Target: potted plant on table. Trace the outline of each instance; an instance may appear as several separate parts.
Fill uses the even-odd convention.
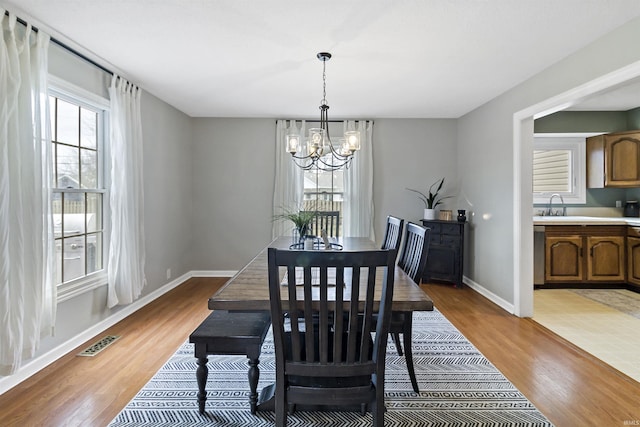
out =
[[[305,238],[309,233],[311,223],[315,216],[315,212],[311,211],[291,211],[283,208],[283,213],[279,214],[274,217],[275,220],[282,220],[280,219],[290,220],[294,225],[297,231],[299,236],[300,242],[303,242]]]
[[[429,188],[428,195],[426,195],[418,190],[407,188],[407,190],[416,193],[425,206],[424,213],[424,219],[435,219],[435,208],[445,199],[452,197],[452,196],[438,196],[443,186],[444,180],[444,176],[442,179],[433,183]]]

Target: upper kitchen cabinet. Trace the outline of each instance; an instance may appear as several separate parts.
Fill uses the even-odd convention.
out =
[[[587,188],[620,187],[640,187],[640,131],[628,131],[588,137],[586,141],[587,169]]]

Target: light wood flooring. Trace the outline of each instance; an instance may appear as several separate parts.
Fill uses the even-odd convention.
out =
[[[539,289],[534,292],[534,320],[550,330],[635,380],[640,382],[640,319],[567,289]],[[633,299],[640,300],[640,295],[628,290],[610,290],[626,297],[631,303]]]
[[[5,426],[106,426],[137,392],[188,337],[190,333],[208,314],[207,299],[226,280],[217,278],[194,278],[186,282],[54,363],[42,371],[0,396],[0,425]],[[632,380],[529,319],[520,319],[509,314],[468,288],[458,289],[443,284],[428,284],[421,287],[433,298],[436,307],[542,412],[557,426],[619,426],[640,424],[640,384]],[[77,353],[104,335],[123,335],[120,339],[94,358],[76,357]]]

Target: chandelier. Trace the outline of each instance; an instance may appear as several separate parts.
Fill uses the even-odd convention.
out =
[[[326,171],[332,171],[348,167],[353,157],[354,153],[360,149],[360,133],[356,131],[345,131],[343,137],[338,139],[336,145],[332,142],[329,133],[328,106],[326,98],[326,62],[331,58],[331,54],[327,52],[319,52],[316,57],[323,63],[323,97],[320,103],[320,128],[309,128],[307,142],[303,143],[302,138],[294,127],[286,134],[286,147],[296,165],[305,170],[316,169]]]

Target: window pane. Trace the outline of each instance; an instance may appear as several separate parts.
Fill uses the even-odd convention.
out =
[[[97,163],[97,152],[92,150],[86,149],[80,149],[81,161],[81,188],[88,188],[93,189],[97,188],[97,176],[98,172]]]
[[[64,229],[64,237],[69,236],[81,234],[85,233],[85,217],[84,213],[69,213],[65,212],[63,215]],[[77,201],[65,201],[65,208],[68,206],[73,206],[74,209],[79,209],[80,206],[84,207],[84,203]]]
[[[304,171],[304,195],[303,210],[308,211],[339,211],[339,216],[338,235],[342,235],[343,211],[342,206],[344,189],[343,170],[329,171],[315,170]]]
[[[57,118],[57,142],[73,145],[79,145],[79,133],[78,128],[80,107],[58,99]]]
[[[87,249],[86,253],[87,259],[87,264],[86,268],[88,274],[102,269],[102,233],[95,233],[87,236]]]
[[[87,233],[89,233],[102,230],[102,194],[87,193]]]
[[[62,237],[62,201],[63,197],[60,192],[53,192],[52,197],[52,210],[54,226],[54,237],[57,238]]]
[[[67,238],[63,239],[63,281],[65,282],[85,275],[85,253],[84,236]]]
[[[97,145],[97,113],[93,111],[81,108],[81,125],[80,129],[81,141],[81,145],[84,147],[95,149]]]
[[[79,182],[80,178],[79,171],[79,158],[78,148],[59,145],[57,147],[57,177],[58,181],[57,186],[59,188],[79,188]]]
[[[56,275],[55,273],[56,279],[56,284],[62,283],[62,255],[63,257],[62,250],[62,239],[55,239],[55,261]]]
[[[50,116],[51,136],[54,142],[57,140],[55,122],[56,124],[56,98],[52,96],[49,97],[50,109]]]

